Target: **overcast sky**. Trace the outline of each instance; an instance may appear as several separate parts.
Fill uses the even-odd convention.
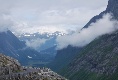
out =
[[[108,3],[108,0],[71,0],[0,0],[0,29],[3,30],[7,27],[11,29],[12,31],[21,32],[19,33],[28,32],[38,32],[36,31],[42,32],[46,31],[53,32],[58,30],[59,31],[68,31],[69,29],[72,30],[78,30],[84,26],[92,17],[98,14],[105,9]]]

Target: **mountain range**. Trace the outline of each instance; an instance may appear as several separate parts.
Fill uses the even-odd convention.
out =
[[[31,33],[33,34],[29,33],[17,34],[13,33],[19,38],[19,40],[26,42],[27,41],[31,42],[30,41],[38,39],[45,39],[46,40],[42,45],[38,46],[36,50],[39,51],[40,51],[53,47],[57,44],[56,42],[56,38],[59,36],[63,36],[67,34],[68,33],[64,33],[62,32],[57,31],[53,33],[46,32],[44,33],[35,32],[37,33]],[[48,44],[48,45],[47,46],[47,44]]]
[[[26,46],[24,41],[21,41],[9,30],[5,32],[0,32],[0,52],[6,55],[14,58],[19,60],[19,62],[23,65],[30,65],[35,63],[33,62],[37,63],[35,62],[39,63],[42,62],[40,63],[46,62],[52,60],[52,56],[51,56],[48,54],[42,54],[35,50],[31,48]]]
[[[115,31],[109,34],[106,34],[99,37],[95,39],[87,45],[81,48],[79,47],[74,47],[70,45],[68,47],[61,50],[56,50],[55,40],[55,36],[56,36],[59,34],[50,35],[46,33],[45,35],[39,35],[38,33],[34,34],[25,34],[21,36],[18,38],[10,31],[9,30],[5,32],[0,32],[0,53],[2,53],[8,56],[10,56],[14,58],[19,60],[22,65],[39,66],[46,66],[57,72],[61,75],[69,79],[70,80],[118,80],[118,37],[118,30]],[[93,23],[98,22],[96,21],[104,17],[102,16],[108,13],[112,15],[112,20],[114,20],[118,21],[118,0],[109,0],[108,3],[108,5],[105,11],[102,12],[98,15],[93,17],[82,29],[89,28],[89,26]],[[45,44],[44,46],[45,49],[42,48],[40,52],[36,50],[26,46],[25,42],[23,41],[28,40],[29,40],[33,38],[38,38],[36,37],[42,38],[40,37],[47,39],[53,36],[54,36],[50,41],[46,43],[50,44],[52,45],[45,48]],[[21,70],[19,69],[15,68],[18,70]],[[63,33],[61,36],[64,35]]]

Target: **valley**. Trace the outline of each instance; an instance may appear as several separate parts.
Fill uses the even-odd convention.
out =
[[[0,31],[0,80],[118,80],[118,26],[118,0],[108,0],[108,4],[106,8],[99,14],[95,16],[93,14],[94,11],[97,11],[96,7],[91,9],[93,12],[87,12],[89,8],[84,9],[86,8],[85,7],[81,10],[81,6],[79,9],[75,8],[72,11],[69,7],[73,8],[71,4],[68,5],[70,10],[68,12],[68,9],[61,12],[53,10],[45,12],[45,9],[44,11],[41,15],[41,16],[45,14],[45,18],[51,18],[44,21],[49,20],[45,24],[47,26],[52,26],[50,23],[55,22],[52,29],[52,27],[48,27],[43,30],[42,26],[40,26],[40,28],[35,27],[31,28],[31,26],[29,26],[32,32],[28,31],[21,33],[18,34],[17,32],[13,31],[15,29],[8,28],[4,31]],[[77,19],[71,20],[71,18],[70,19],[68,23],[65,22],[69,20],[68,19],[67,17],[71,16],[72,17],[73,16],[78,13],[79,10],[84,12],[92,14],[93,17],[90,19],[86,25],[79,29],[79,27],[76,28],[72,26],[80,26],[76,23]],[[22,24],[26,27],[23,29],[28,28],[28,24]],[[84,17],[87,15],[83,15],[85,16],[79,18],[85,19],[84,20],[89,17]],[[84,5],[95,6],[93,3],[91,5],[87,4]],[[44,24],[41,24],[39,19],[39,24],[44,26]],[[59,19],[59,23],[55,21],[57,20]],[[32,23],[32,24],[37,23],[37,21]],[[39,28],[41,32],[36,32],[38,31]],[[60,26],[61,21],[60,20],[62,20],[62,24]],[[77,21],[82,24],[80,20]],[[48,16],[46,16],[46,13],[48,13]],[[68,28],[66,29],[65,27],[69,27],[69,30]],[[54,21],[52,21],[50,20],[54,19]],[[36,28],[37,30],[36,30],[32,28]],[[58,18],[54,18],[57,17],[58,15]],[[79,14],[81,14],[80,11]],[[78,18],[77,15],[76,18]],[[64,28],[61,27],[63,26]],[[62,30],[65,29],[67,30]]]

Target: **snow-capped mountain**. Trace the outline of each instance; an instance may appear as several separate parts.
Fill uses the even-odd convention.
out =
[[[39,61],[43,62],[47,62],[52,60],[52,58],[48,57],[50,55],[46,54],[42,54],[35,50],[31,48],[26,46],[24,42],[19,40],[12,32],[8,30],[9,31],[4,32],[0,32],[0,53],[2,53],[6,55],[14,58],[19,60],[19,63],[20,61],[22,65],[29,65],[33,63],[34,62],[38,62]]]
[[[24,41],[27,40],[38,38],[43,38],[47,39],[55,37],[60,36],[66,35],[68,33],[59,32],[57,31],[53,33],[46,32],[42,33],[38,32],[34,33],[28,33],[16,34],[16,35],[19,39]]]
[[[31,33],[33,34],[29,33],[18,34],[14,34],[22,41],[26,42],[26,45],[29,47],[31,47],[37,50],[38,51],[44,50],[55,46],[57,44],[56,41],[56,37],[61,36],[67,35],[67,33],[64,33],[62,32],[57,31],[53,33],[48,32],[40,33],[41,32]]]

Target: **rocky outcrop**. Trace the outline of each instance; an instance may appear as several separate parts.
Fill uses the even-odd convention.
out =
[[[24,68],[24,71],[16,73],[13,73],[8,75],[0,76],[0,80],[67,80],[67,79],[59,75],[51,70],[47,68]]]
[[[10,57],[6,56],[2,54],[0,54],[0,80],[67,80],[67,79],[59,75],[51,70],[52,69],[46,68],[38,68],[26,67],[22,67],[18,61]]]
[[[0,54],[0,77],[2,75],[6,75],[17,72],[22,71],[22,67],[21,67],[19,62],[15,59],[12,58],[8,56],[6,56],[2,54]]]

